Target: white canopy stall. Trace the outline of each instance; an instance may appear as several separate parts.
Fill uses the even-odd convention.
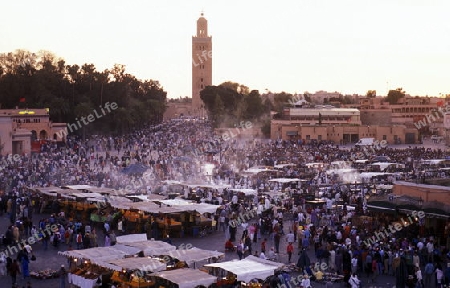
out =
[[[125,245],[136,248],[143,252],[144,256],[153,256],[166,255],[172,251],[174,251],[177,249],[176,246],[174,246],[166,242],[160,241],[144,240],[146,241],[142,241],[126,243]]]
[[[237,281],[242,281],[247,283],[254,279],[259,279],[264,280],[268,277],[274,274],[275,271],[285,265],[284,264],[262,259],[251,255],[242,260],[236,260],[225,262],[208,264],[204,267],[220,268],[228,272],[232,273],[237,276]]]
[[[175,270],[158,272],[150,274],[150,276],[158,277],[162,279],[168,280],[174,284],[178,285],[179,288],[194,288],[201,285],[207,287],[214,283],[216,283],[217,279],[216,277],[208,274],[199,270],[191,269],[177,269]]]
[[[196,267],[196,263],[203,261],[209,260],[213,258],[217,258],[218,259],[223,257],[226,255],[222,252],[201,249],[194,247],[190,249],[180,249],[172,251],[171,251],[165,255],[167,255],[178,260],[186,262],[189,266],[190,268],[192,264],[194,268]]]
[[[127,258],[109,261],[110,266],[109,268],[115,271],[123,271],[123,269],[133,271],[139,270],[147,272],[158,272],[166,270],[166,264],[157,259],[146,257],[130,257],[132,258]]]
[[[80,250],[60,251],[59,250],[58,254],[68,257],[79,259],[87,260],[94,264],[101,266],[108,262],[112,260],[122,259],[128,256],[136,255],[142,250],[121,244],[117,244],[113,246],[92,248]]]

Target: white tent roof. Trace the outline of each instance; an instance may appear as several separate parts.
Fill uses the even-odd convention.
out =
[[[391,173],[379,172],[364,172],[360,174],[361,179],[362,178],[369,179],[373,177],[381,176],[386,175],[391,175]]]
[[[313,163],[306,163],[305,166],[310,167],[323,167],[324,163],[319,162],[315,162]]]
[[[249,282],[253,279],[260,279],[264,280],[268,277],[274,274],[275,270],[283,266],[284,264],[258,258],[251,255],[246,258],[242,260],[236,260],[225,262],[208,264],[204,267],[217,267],[234,274],[237,276],[237,281]]]
[[[243,173],[252,174],[257,174],[261,172],[277,172],[277,170],[265,168],[261,168],[253,167],[248,169],[244,171],[243,172]]]
[[[94,188],[96,188],[90,185],[66,185],[68,186],[63,186],[61,187],[65,189],[82,190],[88,190]]]
[[[297,182],[302,180],[298,178],[273,178],[275,179],[270,179],[269,182],[275,182],[284,183]]]
[[[295,166],[297,165],[292,163],[288,163],[286,164],[278,164],[273,167],[277,169],[282,169],[286,167]]]
[[[160,241],[155,241],[147,240],[145,241],[141,241],[129,243],[126,243],[125,245],[139,249],[144,252],[144,256],[167,255],[171,251],[173,251],[177,249],[177,247],[170,244],[166,242]]]
[[[139,270],[149,272],[155,272],[164,271],[166,268],[166,264],[161,262],[160,260],[147,257],[130,257],[132,258],[127,258],[110,261],[109,262],[114,268],[110,267],[115,271],[130,270],[134,271],[135,270]]]
[[[177,206],[181,209],[183,209],[186,211],[194,211],[194,210],[201,214],[208,213],[216,213],[217,209],[221,206],[220,205],[216,205],[205,203],[193,203],[195,204],[183,205]]]
[[[174,206],[177,205],[183,205],[192,204],[192,202],[191,201],[187,201],[182,199],[169,199],[167,200],[158,200],[158,202],[160,202],[166,205]]]
[[[117,245],[106,247],[99,247],[80,250],[74,250],[68,251],[58,252],[58,254],[69,257],[77,258],[87,260],[94,264],[112,269],[112,267],[106,264],[110,261],[125,258],[125,256],[129,256],[138,254],[141,250],[136,248],[127,246],[120,244],[115,244]]]
[[[359,172],[355,169],[351,168],[343,168],[341,169],[332,169],[327,171],[327,175],[328,173],[329,175],[334,173],[335,174],[351,173],[355,173]]]
[[[150,276],[154,276],[165,279],[173,283],[178,285],[179,288],[192,288],[201,285],[207,287],[216,282],[217,278],[213,276],[199,270],[189,269],[177,269],[175,270],[158,272],[150,274]]]
[[[144,234],[130,234],[121,236],[117,236],[116,239],[117,243],[122,244],[127,244],[135,242],[146,241],[147,241],[147,234],[143,233]]]
[[[393,163],[377,162],[375,163],[370,164],[373,166],[379,166],[381,171],[383,171],[387,168],[392,165],[396,165],[394,166],[398,167],[402,165],[405,165],[403,164]]]
[[[180,249],[172,251],[165,255],[171,256],[171,257],[185,262],[190,266],[195,263],[201,261],[210,259],[214,257],[219,258],[224,256],[224,253],[216,251],[205,250],[194,247],[190,249]]]

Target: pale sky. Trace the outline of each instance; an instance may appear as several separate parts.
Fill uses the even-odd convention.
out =
[[[273,92],[336,91],[346,94],[364,94],[369,90],[377,90],[377,95],[386,95],[388,89],[403,88],[408,94],[437,96],[450,93],[450,0],[372,0],[282,0],[278,1],[256,0],[158,0],[108,1],[104,0],[52,1],[11,0],[1,3],[0,34],[0,53],[23,49],[35,52],[47,50],[66,60],[66,64],[92,63],[101,71],[117,63],[126,65],[126,71],[141,79],[157,79],[168,93],[168,97],[191,96],[191,38],[196,32],[196,22],[202,9],[208,22],[208,31],[213,41],[213,86],[229,80],[263,92],[267,89]]]

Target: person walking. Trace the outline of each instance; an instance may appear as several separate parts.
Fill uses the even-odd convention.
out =
[[[429,259],[427,264],[426,265],[424,270],[425,274],[425,287],[431,287],[431,282],[434,271],[435,271],[434,266],[431,261],[431,259]]]
[[[61,268],[59,272],[60,284],[60,288],[65,288],[67,272],[64,265],[61,265]]]
[[[356,255],[352,258],[351,263],[351,270],[353,275],[356,275],[358,268],[358,260]]]
[[[17,274],[20,274],[20,268],[18,264],[16,259],[14,259],[9,269],[9,275],[11,276],[12,282],[13,285],[17,283]]]
[[[420,266],[416,266],[415,269],[416,272],[415,273],[417,281],[416,286],[416,288],[422,288],[423,286],[423,281],[422,272],[420,268]]]
[[[288,258],[288,263],[291,263],[291,260],[294,249],[294,247],[292,243],[293,242],[289,242],[286,249],[287,250]]]
[[[444,274],[440,266],[441,265],[438,265],[435,271],[436,275],[436,287],[438,288],[442,288],[444,283]]]
[[[29,265],[30,259],[29,261],[28,251],[27,253],[25,248],[24,247],[24,252],[21,254],[20,259],[21,266],[22,270],[21,269],[22,273],[23,279],[25,279],[30,276],[29,271]]]
[[[82,249],[83,243],[83,238],[81,233],[80,230],[77,234],[76,239],[77,249]]]
[[[241,260],[243,256],[244,246],[244,244],[242,240],[241,239],[240,243],[238,243],[236,250],[237,250],[237,254],[239,258],[239,260]]]
[[[275,249],[277,254],[279,254],[280,239],[281,237],[280,233],[276,232],[275,231],[274,238],[274,243]]]

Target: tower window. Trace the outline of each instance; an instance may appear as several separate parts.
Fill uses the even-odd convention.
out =
[[[201,82],[203,82],[203,78],[201,78]]]
[[[205,88],[204,87],[202,83],[201,85],[201,89]]]

